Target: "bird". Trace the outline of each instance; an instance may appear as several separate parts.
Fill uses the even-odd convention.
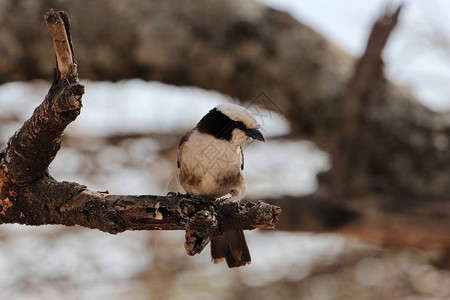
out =
[[[260,126],[249,109],[243,107],[236,104],[227,103],[218,105],[212,109],[198,122],[194,128],[186,133],[181,139],[178,147],[177,156],[178,178],[181,185],[187,194],[195,196],[224,197],[232,197],[238,202],[245,197],[247,189],[247,183],[243,173],[244,165],[243,146],[250,140],[266,141],[260,130]],[[242,230],[236,231],[227,231],[211,240],[211,253],[212,261],[217,264],[225,260],[229,268],[234,268],[246,265],[251,263],[251,256]]]

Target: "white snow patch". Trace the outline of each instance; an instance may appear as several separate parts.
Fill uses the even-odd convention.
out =
[[[244,152],[245,166],[244,171],[248,184],[248,195],[252,197],[274,197],[284,195],[289,195],[293,196],[309,194],[315,191],[318,183],[315,175],[320,172],[324,172],[330,168],[330,164],[328,154],[320,150],[312,143],[305,141],[269,141],[265,143],[253,142],[245,148]]]
[[[232,98],[213,91],[208,91],[193,87],[177,87],[156,82],[147,82],[136,79],[123,81],[117,83],[85,81],[81,82],[86,86],[86,93],[83,97],[83,110],[76,123],[69,127],[68,133],[88,134],[95,136],[103,136],[113,134],[160,132],[175,132],[186,131],[194,127],[199,120],[211,109],[218,105],[231,102],[238,103]],[[264,120],[258,119],[268,136],[287,134],[289,130],[288,122],[281,116],[263,111]]]

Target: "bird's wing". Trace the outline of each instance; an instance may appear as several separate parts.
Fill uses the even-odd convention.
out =
[[[184,135],[182,137],[180,140],[178,147],[177,158],[177,167],[180,168],[180,157],[181,151],[180,151],[183,144],[188,140],[192,133],[193,133],[194,129],[193,129],[189,131]]]
[[[244,156],[242,146],[240,146],[241,154],[241,170],[245,169],[244,168]]]

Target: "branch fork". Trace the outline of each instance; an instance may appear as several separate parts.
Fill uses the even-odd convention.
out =
[[[107,192],[97,192],[88,190],[85,186],[71,182],[58,182],[49,175],[48,167],[60,148],[62,131],[80,114],[84,87],[78,83],[77,65],[71,39],[69,18],[65,12],[56,12],[52,9],[43,17],[52,35],[57,64],[52,85],[43,102],[9,141],[6,149],[0,152],[0,223],[17,223],[31,225],[60,224],[69,226],[78,225],[114,234],[129,230],[186,230],[185,248],[189,255],[200,253],[212,238],[226,231],[239,229],[246,230],[257,228],[273,228],[281,211],[279,207],[260,202],[238,203],[233,198],[217,200],[205,197],[192,197],[188,195],[172,194],[165,196],[142,195],[136,196],[111,195]]]

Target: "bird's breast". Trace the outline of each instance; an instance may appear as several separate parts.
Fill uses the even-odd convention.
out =
[[[196,195],[202,195],[221,196],[229,193],[232,189],[244,187],[246,184],[245,179],[241,170],[242,156],[240,149],[223,140],[219,140],[198,132],[189,137],[189,142],[185,143],[179,153],[180,169],[180,182],[183,187],[189,194]]]

